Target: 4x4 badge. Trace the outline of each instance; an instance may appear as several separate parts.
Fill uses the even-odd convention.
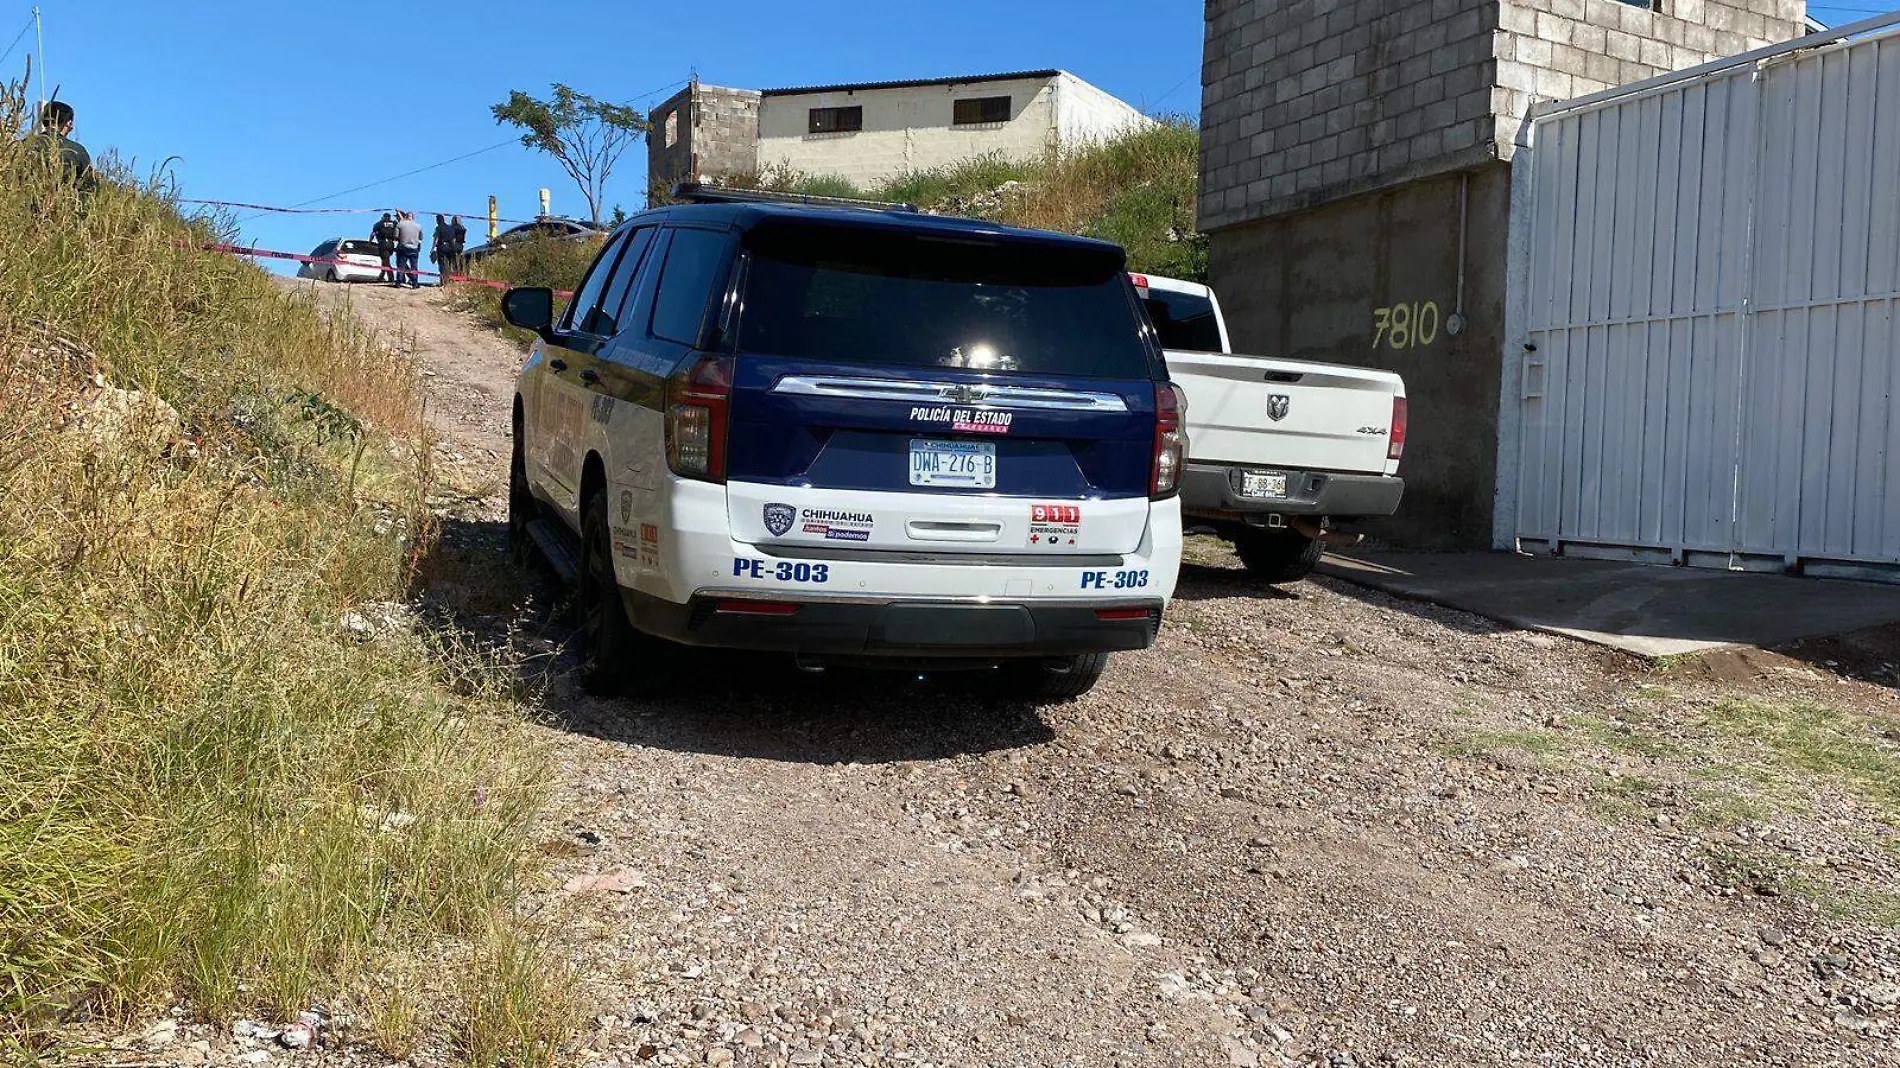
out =
[[[775,537],[783,536],[791,529],[796,519],[796,509],[790,505],[779,503],[768,503],[763,506],[763,519],[768,532]]]
[[[1281,421],[1288,415],[1290,407],[1290,395],[1272,394],[1268,400],[1268,417],[1274,421]]]

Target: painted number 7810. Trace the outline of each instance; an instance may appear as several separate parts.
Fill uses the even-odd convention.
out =
[[[1440,324],[1440,309],[1434,301],[1406,303],[1373,309],[1375,332],[1372,348],[1387,346],[1396,350],[1431,345],[1438,336]]]

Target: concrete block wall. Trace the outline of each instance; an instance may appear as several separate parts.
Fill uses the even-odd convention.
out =
[[[1207,231],[1315,206],[1367,191],[1508,157],[1520,122],[1534,101],[1577,96],[1798,36],[1803,32],[1804,0],[1657,0],[1660,11],[1613,0],[1210,0],[1206,3],[1200,228]]]
[[[694,154],[698,168],[697,177],[754,170],[758,165],[758,153],[761,94],[756,91],[701,85],[691,131]]]
[[[649,127],[647,140],[648,156],[648,188],[650,194],[661,193],[692,172],[690,136],[692,101],[696,86],[689,86],[648,111]]]
[[[1488,547],[1490,541],[1506,259],[1505,245],[1509,206],[1509,167],[1496,161],[1469,171],[1430,177],[1210,234],[1210,279],[1220,298],[1235,351],[1397,371],[1405,379],[1410,405],[1408,442],[1399,472],[1406,484],[1399,512],[1389,518],[1356,522],[1351,528],[1389,546],[1438,550]],[[1398,306],[1431,319],[1432,329],[1403,336],[1378,329],[1379,317]],[[1465,317],[1462,330],[1448,327],[1454,311]]]
[[[1523,118],[1534,101],[1570,99],[1801,36],[1805,32],[1803,0],[1663,0],[1657,10],[1611,0],[1500,0],[1494,70],[1495,143],[1500,157],[1508,158]]]
[[[663,193],[678,181],[701,180],[714,175],[751,172],[758,168],[760,94],[756,91],[733,89],[695,83],[650,111],[648,143],[649,191]]]
[[[1313,205],[1398,181],[1480,163],[1495,156],[1491,72],[1499,12],[1499,0],[1208,0],[1203,78],[1201,229],[1210,230]]]
[[[811,92],[767,91],[760,116],[758,158],[762,167],[782,166],[804,175],[844,178],[863,190],[906,173],[928,170],[989,154],[1016,161],[1031,159],[1047,151],[1058,139],[1057,78],[1039,78],[872,88],[842,88]],[[1009,119],[1003,122],[960,126],[953,123],[956,100],[1008,96],[1010,103]],[[813,108],[861,106],[863,127],[860,131],[813,134],[809,130],[809,113]]]

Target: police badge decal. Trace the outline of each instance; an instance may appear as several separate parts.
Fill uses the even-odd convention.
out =
[[[763,519],[767,530],[774,537],[781,537],[791,529],[796,519],[796,509],[790,505],[778,503],[768,503],[763,506]]]

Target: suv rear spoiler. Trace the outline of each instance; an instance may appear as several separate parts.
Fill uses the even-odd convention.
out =
[[[696,182],[685,182],[675,186],[671,194],[675,200],[693,203],[768,203],[801,205],[817,207],[841,207],[894,212],[916,213],[918,209],[914,204],[855,198],[760,190],[727,189]]]

